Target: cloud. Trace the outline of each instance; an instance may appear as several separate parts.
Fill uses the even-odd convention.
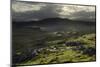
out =
[[[24,2],[26,3],[22,2],[17,2],[16,4],[16,2],[12,4],[12,11],[13,19],[17,21],[21,21],[30,20],[38,20],[39,19],[40,20],[41,19],[53,17],[57,17],[60,15],[58,14],[56,9],[60,7],[58,5],[54,5],[53,3],[53,5],[49,4],[39,3],[34,3]],[[33,6],[34,6],[34,7],[33,8]]]
[[[91,6],[84,6],[72,5],[62,5],[62,9],[61,7],[62,13],[60,14],[65,15],[68,13],[71,13],[69,14],[77,12],[82,11],[90,12],[95,10],[96,9]]]
[[[95,12],[94,11],[88,12],[84,11],[81,11],[74,13],[69,16],[73,19],[77,19],[87,21],[95,21]]]
[[[18,2],[14,1],[12,4],[12,10],[15,12],[23,12],[32,11],[36,11],[40,10],[41,7],[46,5],[40,4],[35,4],[35,5],[30,3],[22,2]]]
[[[16,1],[18,2],[14,1],[12,3],[12,16],[13,20],[20,21],[24,21],[35,20],[39,20],[47,18],[59,17],[62,18],[68,18],[73,20],[77,20],[81,19],[79,20],[95,21],[95,6],[85,6],[73,5],[59,4],[42,3],[30,2],[22,2]]]
[[[85,20],[83,19],[91,21],[89,20],[95,20],[95,7],[91,6],[81,6],[73,5],[75,6],[71,5],[63,5],[61,10],[63,10],[59,13],[60,15],[60,16],[65,18],[66,17],[71,18],[69,19],[74,19],[78,20],[76,19],[81,20]]]

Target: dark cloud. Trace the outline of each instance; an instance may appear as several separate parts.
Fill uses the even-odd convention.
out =
[[[29,2],[17,2],[15,1],[11,3],[13,4],[12,7],[13,7],[12,10],[12,16],[13,20],[18,21],[23,21],[36,20],[40,20],[46,18],[51,18],[55,17],[66,18],[77,20],[84,20],[91,21],[95,21],[95,10],[94,7],[95,9],[94,5],[92,10],[92,7],[90,10],[89,6],[84,7],[86,6],[80,8],[76,6],[73,5],[69,6],[65,5],[61,4],[63,5],[59,4],[55,4],[43,3]],[[63,10],[63,7],[67,7],[65,8]],[[64,14],[59,14],[62,12]],[[34,10],[37,9],[38,8],[38,10]],[[86,9],[89,8],[89,10]]]
[[[41,7],[40,10],[36,11],[32,10],[34,11],[21,12],[20,13],[18,12],[12,11],[13,13],[12,12],[13,18],[14,20],[19,21],[23,21],[27,19],[28,20],[33,20],[31,19],[35,20],[33,19],[39,19],[40,20],[45,18],[58,17],[59,15],[56,10],[58,7],[59,9],[58,5],[45,4],[45,6]]]

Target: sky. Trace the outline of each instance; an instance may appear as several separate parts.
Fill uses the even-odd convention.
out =
[[[61,4],[47,3],[32,2],[25,2],[25,1],[23,2],[19,1],[15,1],[13,0],[12,3],[12,19],[15,21],[29,21],[33,20],[36,21],[41,20],[47,18],[54,18],[58,17],[61,18],[65,18],[73,20],[77,20],[90,21],[95,21],[95,6],[91,6],[77,5],[65,4]]]

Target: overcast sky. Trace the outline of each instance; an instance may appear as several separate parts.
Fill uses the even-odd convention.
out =
[[[13,1],[12,4],[12,16],[13,20],[18,21],[26,21],[35,20],[39,20],[47,18],[53,18],[57,17],[62,18],[68,18],[74,20],[80,20],[91,21],[95,21],[95,6],[87,6],[73,5],[61,4],[57,4],[43,3],[26,2]]]

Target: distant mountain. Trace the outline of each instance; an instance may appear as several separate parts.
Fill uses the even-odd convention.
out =
[[[45,25],[50,24],[56,24],[61,23],[70,22],[72,20],[60,18],[47,18],[42,20],[36,21],[19,21],[21,22],[17,21],[12,21],[13,23],[13,25],[21,26],[30,25],[36,24],[37,25],[42,25],[47,24]]]
[[[80,21],[74,20],[76,21],[65,18],[47,18],[42,20],[36,21],[21,21],[19,22],[13,21],[13,26],[22,27],[22,26],[35,25],[40,25],[38,26],[43,25],[51,25],[60,24],[58,25],[64,24],[62,25],[67,24],[67,25],[70,24],[77,24],[75,23],[79,24],[77,23],[81,24],[92,25],[90,24],[95,25],[95,22],[91,22],[87,21],[89,22],[84,21]]]
[[[61,18],[48,18],[44,19],[36,21],[33,20],[29,21],[11,21],[14,23],[19,22],[19,23],[23,22],[21,23],[25,22],[29,22],[31,23],[35,22],[33,23],[37,22],[35,23],[42,22],[40,23],[45,22],[57,22],[68,21],[72,21],[72,20]]]
[[[96,22],[94,21],[88,21],[76,20],[71,20],[67,18],[61,18],[58,17],[54,18],[48,18],[36,21],[32,20],[28,21],[14,21],[15,20],[11,21],[14,23],[19,22],[19,23],[23,22],[22,23],[26,22],[31,23],[39,23],[46,22],[44,23],[50,22],[54,22],[52,23],[57,22],[63,22],[61,21],[66,22],[72,21],[75,22]]]
[[[66,21],[72,21],[70,20],[66,18],[67,19],[61,18],[46,18],[48,19],[44,19],[40,21],[51,22],[55,22]]]

